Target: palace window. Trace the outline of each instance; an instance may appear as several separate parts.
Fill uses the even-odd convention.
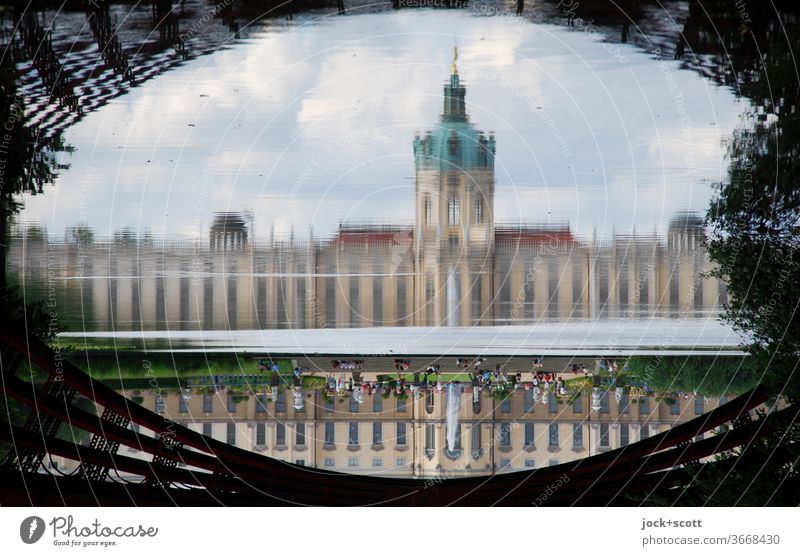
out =
[[[359,438],[358,423],[352,421],[349,425],[349,429],[348,442],[350,446],[355,446],[359,444]]]
[[[511,424],[506,422],[500,424],[500,443],[501,447],[511,447]]]
[[[534,432],[534,423],[525,423],[524,435],[525,441],[525,446],[530,447],[534,446],[535,439]]]
[[[456,197],[450,197],[448,200],[448,225],[453,226],[460,224],[460,212],[459,199]]]
[[[696,397],[694,401],[694,409],[695,415],[701,415],[705,412],[704,403],[704,398],[700,397]]]
[[[425,424],[425,454],[429,459],[433,457],[435,453],[435,429],[433,424]]]
[[[551,448],[558,447],[560,443],[559,442],[559,435],[558,424],[552,423],[549,426],[549,445]]]
[[[426,196],[425,198],[424,205],[425,225],[431,225],[432,221],[432,203],[430,197]]]
[[[471,430],[471,449],[472,457],[477,460],[482,456],[483,452],[482,442],[481,437],[481,428],[480,424],[473,424]]]
[[[583,425],[579,423],[573,423],[573,448],[583,448]]]
[[[600,424],[600,447],[607,448],[610,446],[609,437],[609,425],[605,423]]]

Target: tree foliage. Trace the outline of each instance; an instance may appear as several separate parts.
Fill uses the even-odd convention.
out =
[[[748,349],[756,365],[764,371],[762,383],[789,405],[782,418],[782,425],[744,450],[714,464],[704,465],[685,496],[689,503],[709,503],[723,505],[796,505],[798,489],[798,425],[800,332],[798,305],[800,301],[800,131],[800,90],[792,47],[800,42],[800,29],[775,21],[780,32],[764,35],[754,52],[758,52],[741,87],[756,107],[751,122],[738,130],[730,140],[728,154],[730,161],[728,180],[718,186],[718,193],[707,213],[709,228],[708,249],[711,260],[717,265],[716,274],[728,283],[728,301],[722,317],[749,337]]]
[[[760,382],[762,373],[757,359],[750,357],[726,356],[717,357],[703,356],[670,356],[654,357],[634,357],[628,360],[626,364],[630,379],[639,380],[657,392],[694,392],[706,396],[736,395],[751,389]]]

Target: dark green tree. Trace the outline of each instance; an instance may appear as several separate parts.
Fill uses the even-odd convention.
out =
[[[752,104],[751,119],[737,130],[728,142],[729,171],[707,213],[708,236],[707,245],[710,257],[717,267],[714,273],[728,284],[728,302],[721,317],[748,337],[745,347],[751,355],[746,364],[754,370],[752,375],[770,390],[773,414],[762,413],[758,418],[761,425],[770,425],[769,432],[748,445],[704,464],[683,468],[684,478],[654,493],[629,497],[634,503],[650,505],[791,506],[798,505],[800,442],[798,419],[800,372],[800,320],[797,313],[800,300],[800,105],[800,74],[794,50],[800,42],[800,27],[789,23],[797,17],[797,6],[782,2],[779,11],[773,3],[748,3],[749,23],[741,22],[733,0],[714,0],[701,6],[724,48],[715,67],[725,74],[718,81],[730,84]],[[717,19],[731,16],[739,19],[736,26],[719,25]]]
[[[800,320],[797,313],[800,300],[800,121],[800,81],[793,47],[800,43],[800,29],[777,21],[783,14],[774,14],[773,19],[781,32],[762,36],[750,71],[743,71],[740,89],[756,106],[751,125],[737,130],[729,142],[729,179],[719,186],[717,195],[707,213],[709,227],[708,248],[711,260],[717,264],[716,274],[728,283],[728,301],[722,317],[749,337],[747,348],[762,375],[762,382],[781,404],[789,404],[772,432],[741,451],[727,455],[720,461],[703,466],[692,484],[682,495],[691,503],[708,503],[724,505],[796,505],[798,501],[798,459],[800,455],[797,419],[800,399],[798,358],[800,354]]]
[[[756,386],[762,379],[761,367],[756,358],[750,357],[726,356],[715,357],[707,356],[671,356],[657,357],[631,357],[626,364],[629,381],[643,383],[658,393],[679,392],[694,392],[706,396],[738,395]]]

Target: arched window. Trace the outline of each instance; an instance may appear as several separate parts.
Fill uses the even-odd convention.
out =
[[[481,424],[473,424],[471,430],[471,454],[473,459],[477,460],[481,458],[483,454],[483,450],[481,434]]]
[[[460,224],[460,212],[459,199],[456,197],[448,197],[448,225],[452,226],[456,226]]]
[[[424,216],[426,225],[432,225],[432,204],[430,196],[426,196],[424,202]]]
[[[426,413],[432,414],[434,410],[434,394],[433,390],[427,390],[425,397],[425,405]]]
[[[525,413],[529,413],[534,411],[534,405],[533,394],[532,390],[525,390],[523,398],[524,398],[524,409]]]
[[[483,224],[484,219],[483,208],[483,198],[478,191],[478,195],[475,199],[475,205],[474,222],[477,224]]]
[[[482,394],[480,390],[477,390],[473,392],[472,405],[473,414],[480,414],[481,410],[482,402]]]
[[[435,431],[434,424],[425,424],[425,455],[429,460],[433,458],[435,454]]]

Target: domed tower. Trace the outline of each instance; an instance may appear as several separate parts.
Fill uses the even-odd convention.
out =
[[[416,307],[426,307],[417,322],[421,325],[468,325],[473,323],[482,299],[490,291],[480,283],[475,284],[474,268],[491,268],[486,264],[493,253],[494,225],[493,213],[495,140],[492,134],[486,135],[470,123],[465,104],[466,88],[460,80],[456,63],[458,52],[455,48],[450,78],[444,87],[443,109],[439,122],[433,129],[414,139],[416,203],[415,235],[417,266],[422,272],[422,279],[418,281]]]

